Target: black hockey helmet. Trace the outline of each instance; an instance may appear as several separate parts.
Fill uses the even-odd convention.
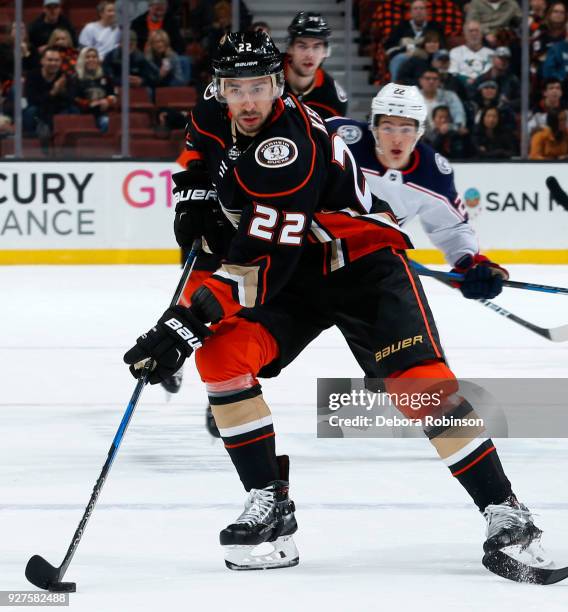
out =
[[[267,33],[260,31],[254,32],[232,32],[224,36],[220,43],[215,57],[212,62],[215,78],[242,78],[264,76],[279,73],[282,69],[281,53]]]
[[[288,41],[291,45],[297,37],[305,37],[321,39],[327,44],[329,38],[331,34],[331,30],[328,25],[327,21],[321,14],[313,12],[300,11],[294,18],[288,28],[289,37]]]
[[[269,35],[261,30],[253,32],[231,32],[222,38],[215,57],[212,62],[213,70],[213,84],[216,97],[220,102],[224,102],[222,80],[228,78],[252,78],[266,76],[271,76],[275,90],[274,98],[282,96],[284,85],[284,80],[282,60],[281,54]]]

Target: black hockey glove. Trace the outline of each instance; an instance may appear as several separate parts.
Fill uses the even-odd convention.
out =
[[[456,262],[455,266],[452,272],[457,272],[464,275],[464,281],[460,283],[456,283],[455,286],[459,287],[463,295],[469,299],[490,299],[495,297],[502,292],[503,285],[503,281],[509,278],[508,271],[479,253],[474,256],[470,255],[466,255]]]
[[[216,191],[202,162],[194,162],[188,170],[177,173],[172,176],[175,186],[173,190],[176,213],[174,223],[174,231],[177,242],[182,247],[190,247],[195,239],[204,237],[212,252],[220,254],[225,254],[228,244],[227,233],[230,229],[230,225],[219,205]]]
[[[155,367],[150,374],[148,380],[152,384],[156,384],[168,378],[179,370],[186,358],[190,356],[195,349],[200,347],[204,339],[212,334],[208,327],[200,321],[190,309],[180,306],[176,306],[167,309],[154,327],[138,338],[135,345],[124,356],[124,362],[130,365],[130,371],[135,378],[139,378],[146,361],[149,357],[157,363]]]

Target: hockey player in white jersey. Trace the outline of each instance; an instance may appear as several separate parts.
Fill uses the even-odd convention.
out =
[[[416,87],[389,83],[372,100],[370,125],[343,117],[333,117],[326,121],[329,133],[336,133],[344,139],[362,170],[373,193],[390,204],[402,226],[417,216],[433,244],[444,253],[446,259],[455,271],[466,275],[460,289],[465,297],[475,299],[496,297],[502,290],[502,281],[508,279],[507,271],[480,253],[476,235],[468,220],[466,210],[455,188],[453,170],[448,160],[420,140],[423,133],[427,112],[423,97]]]

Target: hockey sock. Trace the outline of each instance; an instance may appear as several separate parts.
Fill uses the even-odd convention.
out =
[[[244,390],[220,395],[210,393],[209,399],[213,414],[226,448],[244,486],[247,491],[253,488],[262,489],[270,482],[280,478],[280,471],[275,452],[275,435],[270,410],[262,397],[260,384]]]
[[[482,436],[485,431],[484,426],[460,426],[450,425],[425,429],[426,434],[454,477],[461,483],[481,511],[489,504],[500,504],[512,494],[510,482],[506,476],[492,440]],[[457,419],[474,419],[479,417],[468,402],[462,399],[462,403],[445,416]]]

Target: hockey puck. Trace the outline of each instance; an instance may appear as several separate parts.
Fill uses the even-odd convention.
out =
[[[72,582],[54,582],[48,585],[48,591],[53,592],[76,592],[76,583]]]

